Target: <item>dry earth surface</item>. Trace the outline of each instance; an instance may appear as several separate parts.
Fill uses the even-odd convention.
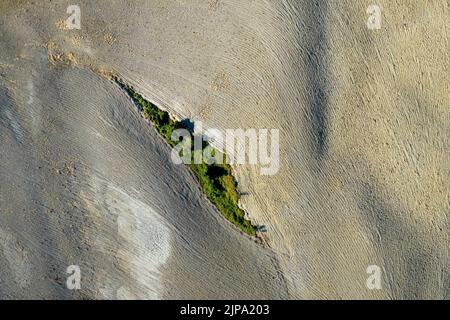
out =
[[[448,1],[376,0],[383,17],[381,30],[370,30],[366,27],[368,2],[360,0],[218,0],[76,1],[81,9],[81,30],[69,30],[65,23],[68,1],[0,1],[0,298],[225,298],[402,299],[415,298],[438,299],[449,298],[448,251],[448,115],[449,108]],[[170,163],[170,149],[151,126],[142,119],[128,97],[107,76],[112,73],[118,75],[148,99],[177,117],[202,121],[206,128],[275,128],[280,130],[280,171],[274,176],[262,176],[257,165],[234,166],[240,190],[245,194],[240,202],[254,224],[266,226],[264,246],[241,234],[207,201],[189,169]],[[82,272],[82,290],[71,291],[65,287],[67,265],[80,265]],[[376,264],[382,268],[382,290],[367,290],[367,266]]]

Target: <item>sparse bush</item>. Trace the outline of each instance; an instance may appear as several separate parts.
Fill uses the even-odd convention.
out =
[[[197,164],[190,164],[189,166],[197,178],[206,196],[226,218],[246,233],[255,236],[256,234],[256,228],[245,217],[244,211],[238,207],[239,195],[237,188],[237,183],[232,173],[231,167],[225,160],[225,164],[217,164],[209,165],[205,163]],[[137,93],[131,88],[118,83],[126,89],[128,93],[141,110],[143,111],[144,115],[164,138],[169,145],[174,146],[175,142],[171,140],[171,136],[174,130],[180,128],[184,128],[183,124],[170,118],[169,114],[150,102],[146,101],[142,96]],[[204,149],[210,145],[204,141],[202,148]]]

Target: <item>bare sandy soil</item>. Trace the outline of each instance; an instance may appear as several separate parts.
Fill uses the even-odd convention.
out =
[[[67,297],[114,298],[354,298],[361,299],[448,298],[448,91],[448,5],[443,1],[377,1],[383,12],[381,30],[367,30],[367,3],[359,0],[325,1],[158,0],[144,1],[77,1],[81,9],[81,30],[65,29],[67,1],[40,2],[3,0],[0,4],[0,298],[63,298]],[[131,102],[115,84],[101,76],[112,72],[119,75],[147,98],[178,117],[202,121],[208,128],[275,128],[280,130],[280,172],[273,176],[261,176],[259,166],[235,166],[241,191],[246,192],[241,202],[255,224],[266,225],[267,248],[242,235],[206,201],[189,170],[169,162],[169,148],[139,116]],[[80,265],[83,275],[82,290],[67,291],[65,268],[72,264]],[[382,290],[367,290],[367,266],[376,264],[382,268]]]

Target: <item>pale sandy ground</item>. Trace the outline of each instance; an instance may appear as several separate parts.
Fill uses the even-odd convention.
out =
[[[0,100],[1,175],[0,210],[0,297],[191,298],[448,298],[448,73],[448,4],[444,1],[376,1],[383,11],[382,30],[367,30],[366,1],[325,1],[157,0],[153,1],[78,1],[82,15],[81,30],[64,30],[67,2],[2,1],[0,5]],[[203,198],[189,172],[168,162],[168,148],[143,122],[118,88],[92,71],[113,71],[138,88],[146,97],[178,116],[201,120],[209,128],[279,128],[281,145],[281,168],[277,176],[261,177],[257,166],[236,166],[240,189],[248,194],[241,200],[255,224],[266,225],[269,248],[263,248],[235,231]],[[78,264],[87,269],[83,289],[75,294],[64,288],[66,264]],[[366,267],[375,264],[383,269],[382,291],[366,289]]]

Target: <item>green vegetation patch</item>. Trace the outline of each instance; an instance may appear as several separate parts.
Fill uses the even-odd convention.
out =
[[[252,225],[250,221],[245,218],[245,214],[243,210],[239,208],[238,203],[240,195],[237,189],[237,183],[232,173],[231,166],[228,164],[225,156],[223,156],[224,164],[208,164],[202,161],[202,164],[194,164],[194,156],[196,152],[201,152],[209,146],[208,142],[203,142],[202,150],[194,150],[193,141],[195,140],[191,132],[191,140],[192,160],[189,166],[197,178],[204,192],[207,197],[227,219],[249,235],[256,236],[256,227]],[[146,100],[129,86],[124,85],[118,81],[118,82],[128,93],[143,113],[145,118],[149,120],[170,146],[174,147],[178,142],[171,140],[172,132],[177,129],[188,129],[183,123],[172,119],[166,111],[161,110],[154,104]],[[220,152],[215,149],[214,152]]]

